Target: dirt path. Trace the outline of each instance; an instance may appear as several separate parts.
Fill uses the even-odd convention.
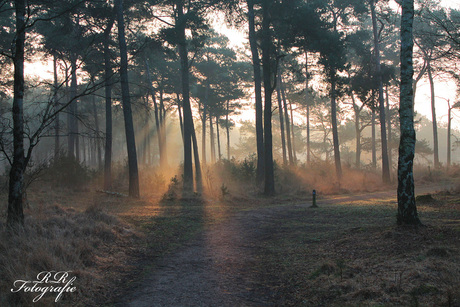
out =
[[[293,215],[292,210],[285,210],[287,206],[277,206],[247,211],[241,211],[223,221],[212,226],[197,237],[186,244],[175,253],[168,255],[161,261],[153,272],[143,280],[140,286],[129,294],[119,306],[262,306],[271,306],[275,305],[269,288],[257,279],[257,272],[253,271],[254,264],[261,253],[259,249],[262,241],[280,226],[278,220],[287,218],[286,211]],[[370,199],[383,200],[395,199],[395,191],[356,195],[350,195],[318,200],[319,205],[329,205]],[[433,192],[441,187],[423,187],[417,189],[417,194]],[[307,208],[311,203],[288,205],[292,207]]]
[[[168,256],[160,262],[153,275],[149,276],[142,282],[142,286],[128,297],[120,306],[212,306],[258,306],[263,305],[270,306],[270,298],[265,294],[257,281],[251,273],[251,264],[256,261],[253,252],[262,236],[267,235],[260,231],[259,225],[270,218],[276,208],[268,208],[252,211],[240,212],[221,223],[217,224],[186,244],[176,253]]]

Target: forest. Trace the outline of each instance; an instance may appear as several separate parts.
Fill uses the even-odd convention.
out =
[[[460,302],[460,73],[460,4],[445,0],[61,0],[0,0],[0,306],[431,306],[458,306]]]

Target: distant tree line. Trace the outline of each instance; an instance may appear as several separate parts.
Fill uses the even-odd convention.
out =
[[[370,150],[375,169],[380,156],[383,183],[390,183],[395,150],[400,137],[398,165],[398,221],[402,223],[418,223],[413,196],[413,162],[415,147],[414,104],[417,82],[426,76],[430,84],[434,144],[433,148],[434,166],[440,168],[437,129],[435,80],[444,76],[460,82],[459,74],[451,67],[459,57],[460,27],[459,11],[442,7],[433,0],[401,1],[402,15],[391,8],[389,1],[327,0],[252,0],[236,1],[130,0],[100,1],[66,0],[57,2],[40,0],[0,1],[0,60],[2,79],[0,86],[0,105],[1,115],[0,148],[9,165],[8,226],[23,224],[24,171],[31,163],[34,149],[44,136],[53,138],[52,160],[64,155],[80,162],[84,161],[104,170],[104,189],[111,189],[114,146],[114,121],[123,118],[123,141],[128,158],[129,196],[140,197],[138,164],[151,164],[155,161],[162,167],[168,166],[168,128],[177,117],[183,145],[183,190],[185,195],[203,191],[202,174],[204,166],[223,158],[232,159],[230,133],[245,101],[251,101],[250,107],[255,110],[255,150],[257,157],[256,186],[267,195],[275,194],[274,160],[278,152],[276,130],[283,166],[295,166],[303,157],[307,165],[315,159],[333,159],[338,183],[343,179],[341,145],[353,138],[355,145],[355,168],[362,167],[361,151]],[[246,50],[231,49],[229,39],[210,26],[217,15],[244,33],[248,39]],[[53,63],[53,82],[26,80],[24,64],[38,59]],[[447,165],[451,163],[451,112],[460,105],[449,101]],[[370,140],[362,135],[367,126],[372,130]],[[347,134],[345,122],[352,122],[351,133]],[[225,151],[221,137],[221,130],[225,131]],[[159,154],[154,160],[152,147]],[[299,117],[303,117],[304,124],[299,124]],[[315,142],[313,136],[322,138]]]

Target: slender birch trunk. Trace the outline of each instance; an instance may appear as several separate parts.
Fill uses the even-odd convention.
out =
[[[399,149],[398,168],[398,188],[397,192],[398,204],[398,209],[397,220],[398,224],[408,224],[417,225],[421,224],[417,211],[415,200],[413,169],[413,163],[415,148],[416,136],[414,126],[413,101],[413,89],[412,85],[413,71],[413,34],[412,30],[414,15],[414,0],[402,0],[401,33],[401,49],[400,56],[401,60],[400,97],[400,106],[399,110],[400,116],[400,127],[401,133]]]

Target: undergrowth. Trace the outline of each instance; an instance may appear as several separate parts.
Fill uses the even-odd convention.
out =
[[[77,278],[74,284],[77,288],[77,293],[64,293],[62,297],[62,304],[76,306],[86,306],[94,304],[94,300],[105,294],[112,282],[108,280],[105,270],[114,271],[127,260],[126,247],[132,245],[138,234],[127,224],[121,221],[117,217],[107,214],[96,205],[89,206],[85,211],[78,212],[71,208],[65,208],[58,205],[51,205],[37,208],[27,214],[24,227],[13,231],[7,230],[2,226],[0,235],[0,306],[49,306],[54,304],[55,295],[48,294],[36,303],[31,303],[36,294],[20,292],[10,293],[15,280],[37,280],[37,274],[43,271],[72,271],[68,274]]]

